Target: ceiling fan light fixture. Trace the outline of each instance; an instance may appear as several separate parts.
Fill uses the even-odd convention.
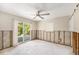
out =
[[[35,17],[33,18],[34,20],[37,16],[41,18],[41,19],[45,19],[41,16],[50,15],[50,13],[39,14],[41,13],[39,12],[44,12],[42,10],[38,10]]]

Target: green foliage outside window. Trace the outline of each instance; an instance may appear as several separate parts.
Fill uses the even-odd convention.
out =
[[[24,35],[30,35],[30,26],[27,22],[25,25],[24,23]]]
[[[22,35],[23,33],[23,23],[19,23],[18,26],[18,36]]]
[[[24,34],[25,35],[30,35],[30,24],[26,23],[23,25],[23,23],[18,23],[18,36],[20,36]],[[23,29],[24,29],[24,33],[23,34]],[[23,27],[24,25],[24,28]]]

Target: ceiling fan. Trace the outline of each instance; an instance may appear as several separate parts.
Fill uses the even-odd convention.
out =
[[[42,19],[43,19],[45,18],[41,16],[51,15],[49,14],[51,13],[46,13],[42,14],[42,12],[44,11],[41,10],[37,11],[37,12],[34,18],[33,18],[34,20],[37,16],[41,18]]]

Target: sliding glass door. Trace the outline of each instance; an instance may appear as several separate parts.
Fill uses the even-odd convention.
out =
[[[30,24],[28,23],[27,23],[22,22],[18,23],[18,42],[21,43],[25,42],[30,40]]]

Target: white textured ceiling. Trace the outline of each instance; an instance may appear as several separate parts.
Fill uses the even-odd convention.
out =
[[[32,20],[36,20],[37,21],[42,20],[38,17],[35,19],[32,18],[34,17],[37,10],[45,10],[45,12],[49,12],[50,14],[50,15],[43,17],[48,20],[51,19],[62,16],[68,16],[72,14],[76,4],[74,3],[0,3],[0,11],[1,11],[15,15],[20,16],[31,19]]]

